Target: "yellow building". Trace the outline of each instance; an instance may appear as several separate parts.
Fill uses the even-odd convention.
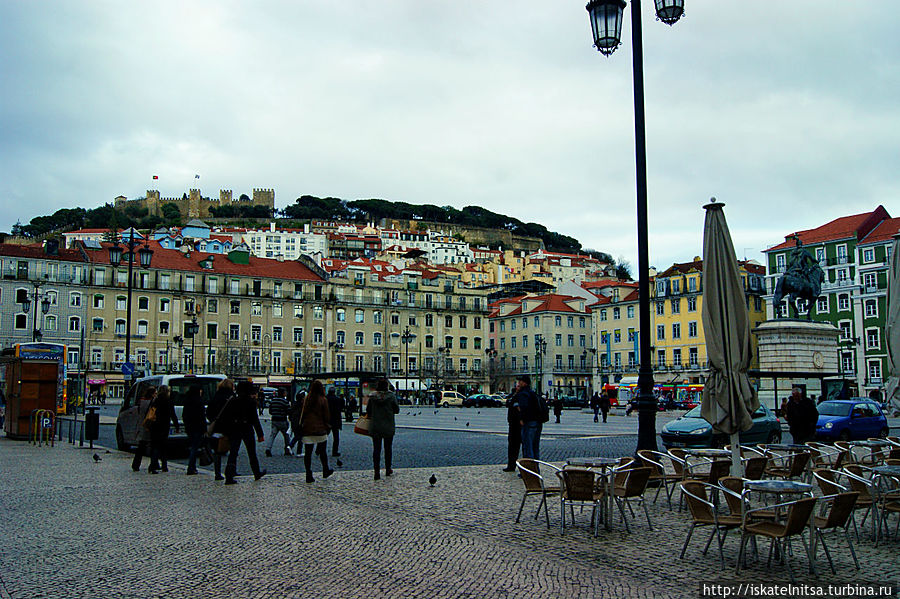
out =
[[[701,315],[703,295],[702,282],[702,260],[697,256],[692,262],[677,263],[657,275],[651,293],[653,302],[651,309],[653,324],[652,337],[654,341],[654,373],[656,382],[673,382],[702,383],[707,369],[707,356]],[[750,320],[751,330],[767,319],[763,296],[765,292],[764,276],[766,268],[752,261],[738,261]],[[756,339],[752,336],[753,350],[752,368],[757,364]]]

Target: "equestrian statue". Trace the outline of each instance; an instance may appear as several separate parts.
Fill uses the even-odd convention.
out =
[[[803,246],[799,236],[794,236],[796,245],[792,251],[786,271],[778,281],[775,288],[773,301],[775,306],[779,305],[784,297],[788,297],[788,305],[794,309],[795,316],[799,316],[796,301],[800,299],[806,300],[807,310],[807,320],[811,320],[812,310],[813,305],[821,293],[822,284],[825,278],[824,272],[819,264]],[[787,314],[790,316],[790,307]]]

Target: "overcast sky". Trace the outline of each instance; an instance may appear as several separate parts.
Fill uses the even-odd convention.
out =
[[[404,0],[56,2],[0,1],[0,230],[64,207],[96,207],[120,195],[138,197],[155,187],[165,196],[180,196],[198,181],[204,195],[216,196],[221,188],[250,194],[254,187],[274,188],[279,209],[304,194],[463,206],[478,205],[576,237],[585,245],[636,263],[635,175],[630,16],[626,9],[622,46],[608,59],[593,49],[585,0]],[[790,232],[882,205],[900,217],[900,35],[900,1],[845,2],[837,0],[686,0],[686,16],[672,28],[655,20],[652,0],[643,0],[651,264],[662,268],[702,253],[703,204],[713,195],[723,202],[738,256],[754,257]]]

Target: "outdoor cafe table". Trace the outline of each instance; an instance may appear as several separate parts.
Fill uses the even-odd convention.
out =
[[[781,504],[781,496],[785,494],[807,494],[811,497],[813,496],[811,484],[793,481],[783,480],[746,480],[744,483],[744,494],[752,491],[769,494],[773,494],[778,496],[777,502]],[[809,527],[810,538],[812,541],[813,535],[812,520],[810,520]],[[810,561],[810,570],[815,573],[815,567],[813,561]],[[776,519],[779,513],[776,510]]]
[[[883,479],[892,478],[896,480],[900,480],[900,466],[881,465],[881,466],[872,467],[872,471],[878,480],[877,491],[877,501],[882,504],[881,509],[886,502],[891,500],[896,497],[897,491],[896,486],[891,487],[890,483],[885,483]],[[884,536],[888,537],[888,530],[886,526],[886,521],[885,524]],[[881,521],[876,530],[876,536],[881,528]],[[886,489],[882,484],[888,485]]]
[[[851,445],[867,447],[872,448],[879,448],[894,445],[892,442],[885,439],[868,439],[866,440],[861,440],[851,441],[847,442]]]
[[[731,456],[731,452],[725,449],[703,448],[697,449],[684,449],[685,453],[692,456],[712,458],[727,458]]]
[[[794,452],[801,451],[809,451],[811,447],[801,444],[767,444],[763,446],[768,450],[777,451],[790,451]]]
[[[615,458],[597,457],[578,457],[566,459],[566,466],[595,470],[599,470],[599,476],[601,476],[604,482],[606,499],[605,503],[604,526],[606,530],[611,530],[611,524],[613,504],[613,482],[612,469],[619,464],[619,459]]]

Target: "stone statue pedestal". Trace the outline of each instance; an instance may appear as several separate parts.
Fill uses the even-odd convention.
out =
[[[831,376],[839,372],[838,355],[838,340],[840,332],[835,326],[829,323],[790,319],[777,319],[761,323],[753,332],[758,336],[759,370],[773,372],[794,372],[809,377],[820,373],[824,376]]]

